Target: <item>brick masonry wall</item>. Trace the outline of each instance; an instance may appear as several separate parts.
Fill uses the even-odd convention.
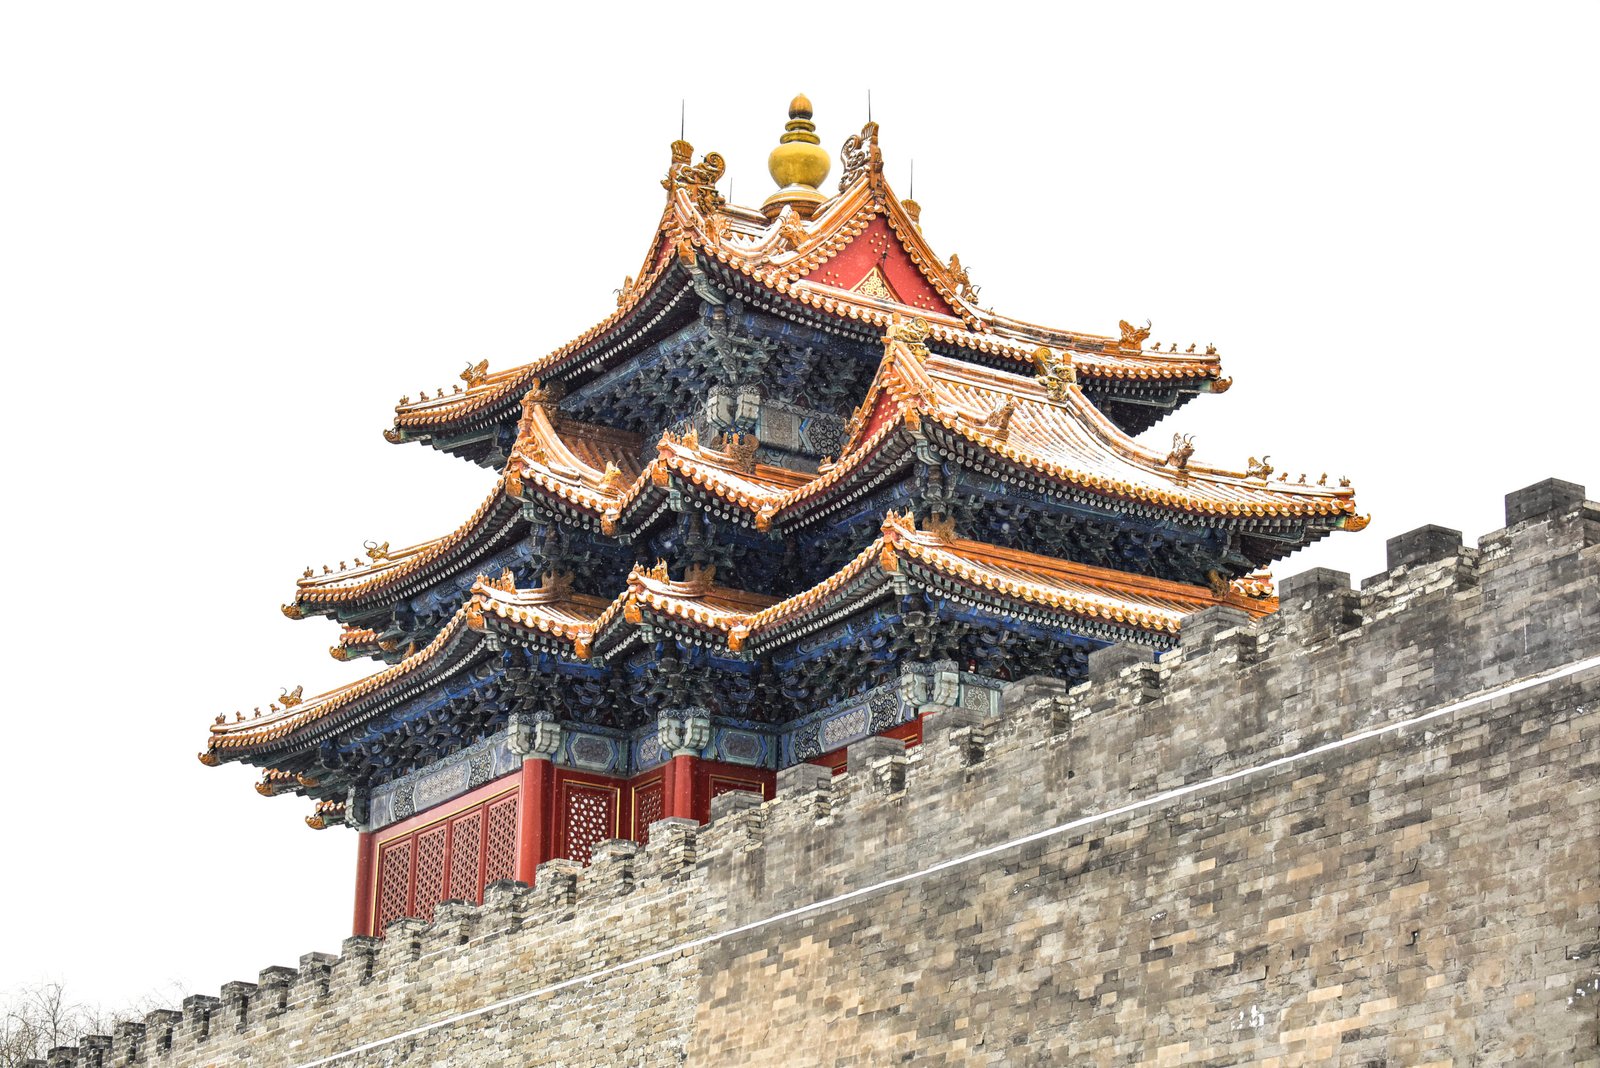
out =
[[[708,828],[674,820],[655,825],[648,848],[610,842],[587,870],[559,861],[542,866],[536,887],[496,883],[484,907],[442,905],[432,926],[400,920],[384,940],[348,939],[340,956],[310,954],[295,968],[278,968],[51,1058],[51,1065],[660,1065],[1101,1064],[1600,1064],[1600,509],[1576,486],[1550,481],[1507,496],[1508,527],[1464,548],[1456,532],[1428,527],[1389,542],[1389,569],[1352,590],[1347,576],[1318,570],[1283,581],[1281,611],[1260,622],[1216,608],[1188,620],[1181,649],[1158,664],[1136,649],[1110,648],[1091,658],[1091,681],[1070,691],[1050,678],[1011,684],[1000,719],[978,724],[959,710],[931,710],[922,747],[873,738],[852,747],[849,773],[834,779],[809,764],[781,773],[775,801],[720,797]]]

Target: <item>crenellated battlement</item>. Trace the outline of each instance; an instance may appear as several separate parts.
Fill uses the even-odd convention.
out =
[[[1006,684],[998,717],[930,705],[920,747],[880,736],[853,743],[844,775],[807,763],[782,770],[771,802],[738,792],[716,797],[708,826],[677,818],[652,824],[648,844],[604,842],[587,868],[560,859],[539,866],[535,883],[493,882],[481,904],[446,902],[430,923],[399,919],[385,933],[279,966],[48,1057],[50,1067],[119,1065],[516,1064],[797,1063],[829,1038],[875,1062],[938,1046],[953,1062],[995,1063],[1020,1033],[1037,1052],[1179,1061],[1270,1056],[1317,1061],[1329,1041],[1349,1060],[1414,1064],[1475,1046],[1491,1032],[1520,1058],[1596,1063],[1600,1026],[1583,984],[1600,982],[1600,878],[1594,837],[1600,818],[1600,664],[1574,668],[1600,655],[1600,508],[1576,485],[1550,480],[1506,496],[1507,526],[1465,547],[1458,532],[1430,525],[1389,540],[1388,569],[1361,582],[1322,568],[1283,580],[1278,612],[1260,619],[1222,605],[1186,618],[1178,648],[1157,659],[1143,646],[1112,646],[1091,655],[1085,684],[1034,676]],[[1463,1023],[1451,997],[1475,1006]]]

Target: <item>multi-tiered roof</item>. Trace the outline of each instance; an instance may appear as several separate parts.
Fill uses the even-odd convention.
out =
[[[364,793],[502,729],[517,716],[635,748],[685,709],[757,739],[767,768],[819,756],[830,739],[813,728],[819,714],[891,685],[911,666],[939,662],[981,678],[1081,673],[1088,650],[1116,640],[1169,648],[1186,614],[1219,603],[1262,614],[1276,605],[1258,569],[1334,530],[1364,527],[1348,485],[1290,484],[1253,459],[1244,471],[1200,462],[1184,438],[1162,455],[1129,437],[1200,394],[1227,390],[1217,353],[1148,350],[1148,330],[1123,323],[1114,337],[1035,326],[984,309],[960,260],[936,255],[922,234],[917,204],[898,198],[885,180],[875,123],[847,141],[837,194],[820,191],[827,165],[800,97],[772,169],[782,188],[757,211],[726,203],[718,191],[724,161],[673,143],[666,205],[645,260],[603,322],[533,363],[496,371],[470,365],[452,392],[401,401],[389,440],[423,442],[500,472],[493,493],[453,532],[405,550],[374,546],[359,567],[302,577],[286,615],[325,615],[343,624],[334,657],[383,661],[381,670],[343,688],[213,727],[203,761],[241,760],[267,769],[261,791],[306,793],[319,801],[313,825],[349,819]]]

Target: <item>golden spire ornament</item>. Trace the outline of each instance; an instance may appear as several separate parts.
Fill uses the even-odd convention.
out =
[[[816,134],[811,102],[803,93],[795,97],[789,107],[789,118],[779,144],[768,156],[769,173],[780,188],[763,202],[762,211],[770,219],[776,219],[785,206],[792,206],[801,217],[809,219],[828,198],[820,189],[830,170],[831,160]]]

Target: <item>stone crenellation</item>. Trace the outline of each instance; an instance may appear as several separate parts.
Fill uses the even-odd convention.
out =
[[[1354,587],[1347,575],[1320,568],[1282,581],[1280,611],[1259,621],[1223,606],[1190,617],[1172,654],[1114,645],[1092,655],[1086,684],[1034,677],[1007,684],[998,716],[928,705],[920,747],[878,736],[851,745],[845,775],[806,763],[780,771],[773,801],[735,792],[716,798],[708,826],[681,819],[654,823],[648,844],[605,842],[587,868],[565,860],[540,865],[535,885],[492,883],[482,904],[446,902],[429,925],[413,919],[260,974],[48,1056],[53,1066],[560,1064],[1403,1064],[1600,1063],[1600,508],[1573,484],[1550,480],[1507,495],[1507,526],[1465,547],[1458,532],[1430,525],[1388,541],[1388,569]]]

